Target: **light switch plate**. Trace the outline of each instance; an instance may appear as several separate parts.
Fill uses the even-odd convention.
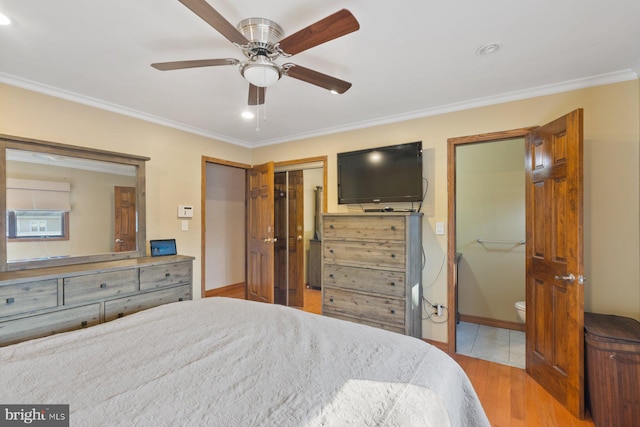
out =
[[[436,222],[436,228],[435,226],[436,231],[436,235],[444,235],[445,233],[445,231],[444,222]]]

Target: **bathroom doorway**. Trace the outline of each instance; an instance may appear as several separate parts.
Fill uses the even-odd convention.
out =
[[[523,137],[456,146],[456,214],[455,218],[458,298],[457,302],[456,343],[457,353],[521,368],[525,368],[525,344],[524,325],[515,308],[516,302],[524,302],[526,282],[525,251],[525,169],[524,164],[525,142]]]
[[[530,127],[483,134],[452,138],[448,140],[447,164],[448,186],[448,221],[450,225],[447,232],[448,242],[447,254],[448,264],[447,273],[448,293],[447,300],[450,312],[454,313],[447,323],[448,340],[447,349],[450,354],[456,353],[458,341],[457,336],[462,316],[462,322],[470,323],[472,328],[477,328],[476,333],[472,339],[476,342],[477,334],[481,326],[478,322],[483,322],[483,329],[496,327],[510,331],[506,326],[512,327],[517,325],[524,326],[517,319],[514,301],[504,307],[504,313],[511,309],[513,317],[507,317],[503,320],[493,315],[486,315],[488,306],[486,302],[491,296],[485,296],[480,292],[472,293],[471,297],[481,299],[475,304],[484,306],[485,311],[469,313],[461,312],[458,307],[458,301],[460,297],[460,290],[458,286],[458,276],[461,271],[464,277],[469,272],[473,279],[473,274],[465,258],[464,252],[458,252],[458,232],[456,218],[458,209],[456,193],[457,189],[456,177],[458,172],[457,154],[459,148],[467,146],[472,147],[478,144],[490,144],[496,142],[503,142],[513,149],[524,150],[524,138],[537,127]],[[524,233],[521,237],[513,235],[505,236],[496,233],[503,230],[501,221],[486,230],[491,235],[485,235],[483,229],[481,235],[477,232],[469,233],[461,240],[460,247],[465,246],[463,242],[468,242],[469,246],[463,249],[468,252],[471,245],[481,245],[475,248],[481,253],[496,252],[489,255],[497,255],[503,253],[508,248],[499,248],[491,251],[484,249],[483,244],[489,244],[483,240],[498,240],[513,241],[519,243],[524,239]],[[471,192],[471,197],[481,201],[483,196],[487,203],[475,209],[475,215],[479,218],[487,213],[482,211],[492,209],[498,202],[487,194],[482,194],[483,190],[476,189]],[[471,159],[469,168],[470,172],[484,170],[491,170],[490,165],[495,164],[498,160],[489,155],[487,159]],[[526,270],[519,279],[509,279],[515,283],[522,283],[522,298],[525,299],[526,289]],[[519,184],[515,184],[522,192],[526,189],[524,177],[520,179],[511,174],[509,181],[519,180]],[[526,244],[519,245],[514,243],[512,248],[526,253]],[[525,156],[521,153],[519,159],[519,168],[525,169]],[[492,317],[498,318],[499,322],[491,322],[487,320]],[[523,204],[521,210],[526,217],[526,205]],[[495,182],[498,178],[489,174],[490,178]],[[493,184],[488,187],[503,187]],[[470,212],[474,222],[474,212]],[[486,147],[491,147],[491,145],[477,145]],[[520,218],[518,213],[514,218]],[[470,259],[474,258],[469,253]]]

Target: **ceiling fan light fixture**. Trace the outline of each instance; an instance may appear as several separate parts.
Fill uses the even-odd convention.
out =
[[[258,56],[258,57],[241,64],[240,71],[243,77],[253,85],[259,87],[267,87],[277,82],[280,78],[282,74],[281,69],[267,58],[263,56]]]

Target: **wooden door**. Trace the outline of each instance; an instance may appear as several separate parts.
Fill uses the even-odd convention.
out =
[[[288,306],[304,307],[304,255],[305,251],[304,240],[304,201],[303,170],[289,171],[288,190],[289,219],[288,225],[289,266],[288,271]]]
[[[137,238],[136,233],[136,187],[122,187],[116,186],[114,189],[115,222],[114,229],[114,252],[135,251]]]
[[[272,161],[263,165],[255,166],[247,171],[247,274],[247,299],[270,303],[274,303],[274,170],[274,165]]]
[[[527,274],[526,305],[526,371],[572,413],[579,418],[584,418],[584,357],[583,254],[583,135],[582,129],[583,115],[581,108],[533,131],[526,137],[526,227],[527,245],[526,268]]]
[[[274,235],[277,239],[274,243],[274,304],[287,305],[287,285],[288,275],[287,268],[288,264],[287,253],[287,219],[288,215],[287,210],[287,172],[279,172],[274,174]]]

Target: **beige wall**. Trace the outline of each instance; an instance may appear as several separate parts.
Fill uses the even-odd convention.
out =
[[[210,163],[207,163],[206,184],[206,245],[205,290],[215,289],[245,281],[245,169]]]
[[[460,314],[513,322],[519,322],[514,306],[515,301],[525,301],[525,246],[517,243],[526,238],[525,219],[525,139],[518,139],[485,143],[458,145],[456,151],[456,251],[462,254],[458,268],[458,310]],[[478,239],[505,241],[510,243],[478,243]]]
[[[423,277],[425,296],[434,302],[447,303],[445,257],[447,242],[445,236],[434,236],[435,221],[445,221],[447,217],[447,138],[522,127],[546,123],[576,108],[585,109],[585,262],[586,266],[585,305],[588,310],[640,318],[640,244],[639,231],[640,95],[639,80],[630,81],[435,116],[264,147],[251,150],[94,108],[9,86],[0,83],[0,133],[147,156],[152,157],[147,166],[147,209],[148,239],[176,236],[180,253],[197,257],[194,266],[194,296],[200,295],[200,240],[201,155],[243,163],[256,164],[271,160],[278,161],[328,155],[328,200],[330,213],[340,210],[336,202],[336,152],[420,140],[428,156],[424,174],[430,177],[429,202],[424,209],[423,243],[427,259]],[[182,233],[175,209],[181,203],[196,207],[189,231]],[[441,341],[447,341],[446,325],[424,321],[423,337]]]
[[[150,157],[146,167],[147,239],[176,238],[179,253],[196,257],[194,264],[194,297],[200,297],[201,281],[200,255],[201,247],[201,159],[203,155],[241,163],[250,163],[250,153],[249,149],[133,118],[3,84],[0,84],[0,133]],[[189,231],[181,231],[181,220],[177,218],[177,205],[194,205],[194,218],[189,221]]]
[[[626,82],[578,90],[374,127],[259,148],[252,151],[252,161],[256,164],[269,160],[279,161],[322,155],[328,155],[328,207],[330,212],[345,210],[336,202],[336,153],[345,151],[418,140],[423,140],[423,147],[434,160],[425,167],[425,175],[433,174],[429,188],[434,206],[426,205],[423,227],[423,243],[427,259],[423,277],[424,294],[433,303],[447,302],[446,266],[440,271],[447,248],[446,236],[435,236],[435,221],[447,221],[447,138],[456,137],[544,124],[577,108],[584,108],[585,244],[585,306],[587,311],[617,314],[640,319],[640,246],[639,231],[640,91],[638,79]],[[423,337],[447,342],[446,325],[424,321]]]

